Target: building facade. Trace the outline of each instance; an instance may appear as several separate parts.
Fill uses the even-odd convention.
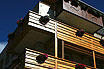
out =
[[[8,43],[6,47],[0,55],[0,68],[3,69],[76,69],[77,64],[85,64],[83,65],[87,68],[85,69],[104,69],[104,42],[103,38],[104,32],[103,28],[104,22],[104,14],[100,11],[96,9],[81,1],[77,0],[43,0],[37,4],[34,8],[33,10],[29,10],[28,14],[22,19],[19,20],[17,24],[18,24],[18,26],[14,32],[8,35]],[[37,61],[37,56],[38,56],[45,53],[46,54],[48,54],[48,58],[46,59],[44,63],[40,64]]]

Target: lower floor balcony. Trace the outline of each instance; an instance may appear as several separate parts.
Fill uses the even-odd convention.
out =
[[[48,55],[48,57],[45,61],[44,63],[40,64],[37,62],[36,57],[41,54],[45,54],[44,53],[37,51],[26,48],[25,57],[25,68],[27,69],[76,69],[75,66],[76,68],[76,64],[80,64],[78,63],[64,59],[60,58],[55,58],[54,56],[50,55]],[[89,66],[85,65],[86,69],[94,69],[94,67]],[[56,64],[54,63],[57,62]],[[57,68],[56,67],[57,65]]]

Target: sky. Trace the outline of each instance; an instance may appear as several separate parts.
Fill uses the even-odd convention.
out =
[[[28,12],[28,11],[33,9],[36,4],[38,0],[0,0],[0,53],[6,45],[7,43],[8,38],[8,34],[12,32],[16,29],[17,25],[17,20],[18,20],[25,17],[25,16]]]
[[[39,0],[0,0],[0,52],[3,50],[7,43],[8,38],[8,34],[12,32],[16,29],[17,25],[16,23],[17,21],[18,20],[25,17],[25,16],[28,12],[28,11],[33,9]],[[103,5],[104,1],[104,0],[81,0],[92,6],[102,11],[103,13],[104,11],[104,3]]]

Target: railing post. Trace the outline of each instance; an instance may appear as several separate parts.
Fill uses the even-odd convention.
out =
[[[62,59],[64,59],[64,41],[62,39]]]
[[[96,62],[95,57],[95,53],[94,49],[95,49],[92,45],[91,47],[93,51],[92,55],[93,57],[94,68],[96,69]],[[93,40],[92,41],[93,43]]]
[[[95,56],[95,52],[93,50],[93,55],[94,67],[96,69],[96,63]]]
[[[58,65],[57,61],[58,53],[58,49],[57,36],[57,23],[55,23],[55,69],[59,68],[58,67],[57,63]]]

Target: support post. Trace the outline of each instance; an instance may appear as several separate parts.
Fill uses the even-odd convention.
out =
[[[94,67],[96,69],[96,63],[95,56],[95,52],[93,50],[93,55]]]
[[[57,61],[58,53],[58,49],[57,36],[57,23],[55,23],[55,69],[58,69],[58,66],[57,63],[58,65]]]
[[[96,49],[92,46],[91,45],[93,52],[93,58],[94,68],[96,69],[96,64],[95,53],[94,49]],[[92,41],[93,43],[93,40]]]
[[[64,59],[64,41],[62,39],[62,59]]]

